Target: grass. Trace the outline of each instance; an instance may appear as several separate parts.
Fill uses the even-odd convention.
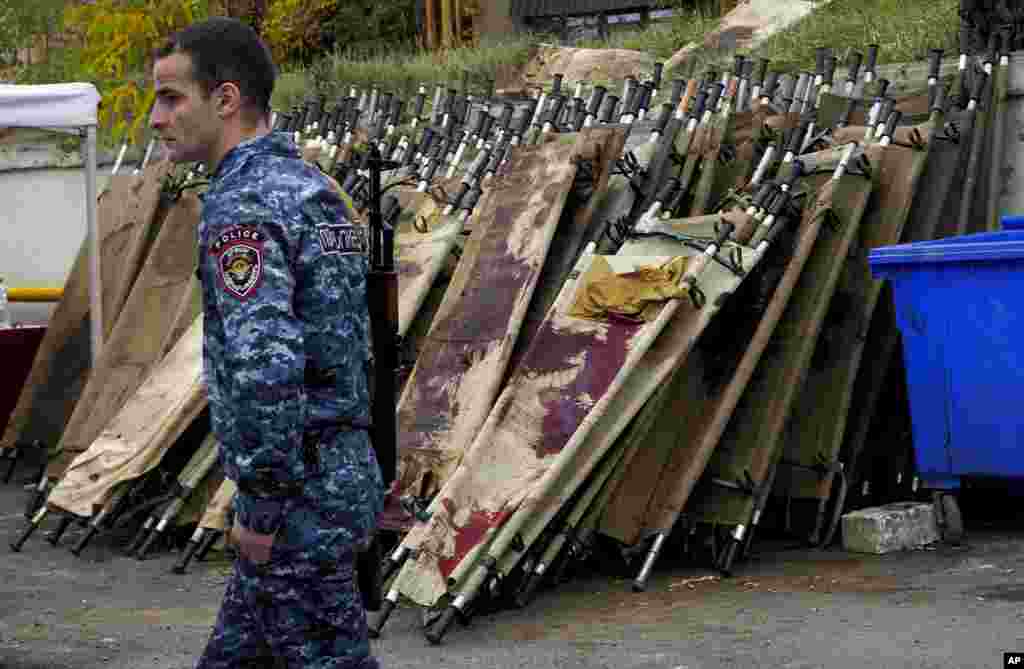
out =
[[[816,46],[832,46],[841,67],[846,61],[847,52],[854,50],[864,50],[870,44],[880,44],[878,64],[924,61],[930,48],[943,48],[948,56],[958,52],[959,19],[958,14],[960,0],[834,0],[790,28],[775,35],[764,42],[756,52],[772,59],[774,68],[787,70],[813,68]]]
[[[275,88],[272,104],[275,109],[288,109],[299,104],[312,94],[321,94],[332,100],[346,95],[348,86],[364,88],[375,83],[409,100],[421,84],[427,84],[429,101],[435,84],[444,84],[461,89],[465,82],[475,91],[485,92],[489,81],[501,78],[499,68],[516,69],[526,64],[535,45],[541,42],[556,43],[557,37],[527,34],[477,47],[446,50],[434,53],[422,51],[400,52],[393,55],[372,55],[338,52],[326,56],[312,65],[283,68]],[[614,48],[644,51],[661,60],[667,59],[681,46],[692,41],[699,41],[704,34],[717,26],[719,19],[713,11],[704,9],[686,9],[670,20],[655,23],[645,30],[615,30],[607,40],[581,40],[575,45],[582,48]]]
[[[331,53],[311,66],[283,70],[276,85],[272,103],[275,109],[287,109],[299,103],[312,93],[325,95],[330,100],[347,95],[347,86],[365,88],[376,84],[409,100],[421,84],[428,86],[428,98],[432,95],[434,85],[442,84],[461,89],[465,84],[479,94],[487,92],[491,82],[499,76],[501,68],[518,69],[527,62],[535,39],[529,35],[517,39],[475,47],[429,52],[423,51],[365,58],[342,52]]]
[[[881,45],[878,64],[897,63],[925,60],[929,48],[943,48],[948,55],[958,52],[959,0],[834,0],[820,6],[811,14],[787,29],[777,33],[752,50],[742,50],[737,53],[769,57],[773,68],[782,72],[814,68],[816,46],[830,46],[842,67],[850,51],[865,49],[868,44]],[[711,11],[691,10],[682,12],[667,25],[653,26],[647,30],[614,35],[607,41],[588,41],[587,46],[598,48],[628,48],[646,51],[660,59],[667,58],[688,43],[700,43],[704,35],[716,28],[719,20]],[[681,69],[698,72],[710,65],[718,66],[731,65],[732,54],[717,53],[701,49]]]

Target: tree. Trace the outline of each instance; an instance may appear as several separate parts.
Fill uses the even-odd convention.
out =
[[[314,54],[322,50],[325,33],[324,27],[341,4],[338,0],[270,0],[263,24],[263,36],[272,50],[275,60],[279,63],[295,61],[310,62]]]
[[[258,33],[262,33],[262,27],[268,8],[268,0],[223,0],[215,11],[216,15],[223,15],[244,21],[253,27]]]
[[[41,37],[44,41],[59,31],[61,17],[65,3],[61,0],[0,0],[0,63],[13,65],[18,49],[35,46],[35,40]]]
[[[14,64],[19,41],[16,27],[16,19],[14,9],[8,1],[0,0],[0,66],[9,66]]]
[[[330,22],[330,44],[324,45],[329,48],[350,49],[366,52],[379,52],[390,50],[399,45],[412,45],[416,34],[416,9],[414,0],[347,0],[338,7]]]
[[[415,0],[270,0],[263,23],[263,34],[279,63],[300,61],[309,65],[316,55],[336,49],[367,53],[378,53],[411,46],[416,33],[415,12]]]
[[[64,29],[78,40],[76,64],[80,76],[94,83],[101,93],[100,124],[109,131],[108,140],[116,144],[123,140],[138,141],[147,120],[148,112],[154,98],[154,92],[148,84],[148,70],[151,50],[175,32],[195,21],[206,19],[211,9],[209,0],[95,0],[91,3],[69,6],[64,13]]]

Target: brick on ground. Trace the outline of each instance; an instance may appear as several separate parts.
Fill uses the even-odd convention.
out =
[[[844,549],[854,552],[880,554],[903,550],[912,550],[939,541],[940,537],[933,505],[928,503],[910,502],[901,502],[863,509],[842,516],[842,530]]]

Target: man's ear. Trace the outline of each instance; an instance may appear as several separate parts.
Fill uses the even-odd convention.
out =
[[[238,111],[242,105],[242,100],[240,91],[237,85],[231,82],[224,82],[214,91],[216,109],[217,113],[223,118],[231,115]]]

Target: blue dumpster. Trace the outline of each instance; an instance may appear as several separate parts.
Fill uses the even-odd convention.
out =
[[[898,326],[902,335],[918,474],[923,486],[935,489],[956,489],[962,476],[1024,477],[1024,324],[1024,230],[1012,230],[879,248],[870,253],[870,264],[875,277],[891,280]]]
[[[1003,230],[1019,230],[1024,228],[1024,216],[1020,215],[1015,215],[1011,216],[1002,216],[1000,222]]]

